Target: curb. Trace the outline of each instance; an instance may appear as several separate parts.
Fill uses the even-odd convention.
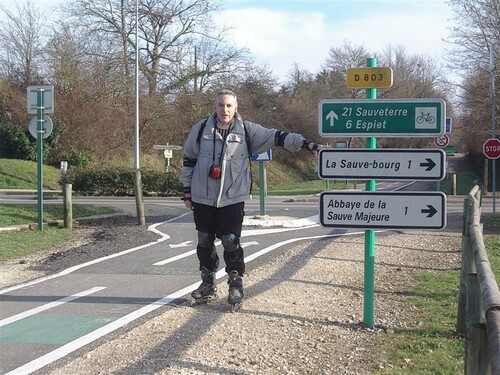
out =
[[[22,189],[0,189],[0,195],[34,195],[36,196],[39,192],[35,189],[30,190]],[[44,197],[47,196],[62,195],[62,191],[58,190],[43,190],[43,193]]]
[[[73,220],[73,223],[76,224],[95,221],[112,218],[123,217],[131,217],[132,215],[120,213],[116,213],[112,214],[105,214],[79,218]],[[4,233],[27,230],[32,230],[37,229],[38,225],[37,223],[30,223],[28,224],[23,224],[4,227],[0,227],[0,234]],[[53,220],[42,223],[45,226],[64,226],[64,220]]]

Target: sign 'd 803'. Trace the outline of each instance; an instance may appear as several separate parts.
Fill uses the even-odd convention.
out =
[[[347,80],[347,87],[352,88],[388,88],[392,86],[393,82],[393,70],[389,67],[375,67],[369,68],[364,67],[360,68],[351,68],[347,69],[346,82]]]

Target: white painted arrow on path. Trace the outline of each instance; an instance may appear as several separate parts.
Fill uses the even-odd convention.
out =
[[[154,263],[153,265],[157,266],[161,266],[184,258],[192,255],[196,254],[196,249],[189,251],[167,259]],[[243,247],[247,247],[253,245],[258,245],[260,244],[256,241],[251,241],[249,242],[241,243],[242,248]],[[222,243],[218,240],[215,244],[216,246]],[[171,247],[175,246],[176,247],[180,247],[179,244],[177,245],[170,245]],[[187,241],[182,244],[188,243],[187,242],[191,243],[194,241]],[[186,246],[188,245],[184,245],[182,246]]]
[[[176,244],[169,244],[169,247],[172,248],[186,247],[191,245],[194,242],[192,241],[186,241]]]

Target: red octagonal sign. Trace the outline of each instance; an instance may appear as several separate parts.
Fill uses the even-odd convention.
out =
[[[500,140],[493,138],[491,138],[486,141],[483,145],[483,152],[486,157],[490,159],[496,159],[500,157]]]

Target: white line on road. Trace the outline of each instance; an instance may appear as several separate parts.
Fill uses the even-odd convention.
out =
[[[186,241],[176,244],[169,244],[169,247],[172,248],[186,247],[191,245],[194,242],[192,241]]]
[[[184,214],[164,222],[154,224],[149,227],[147,231],[152,231],[161,237],[157,240],[149,243],[100,258],[84,263],[68,268],[58,273],[37,279],[0,290],[0,295],[8,293],[12,291],[24,288],[30,286],[73,273],[74,272],[85,267],[102,262],[106,260],[110,259],[134,252],[162,242],[171,238],[170,236],[156,229],[157,226],[176,220],[186,215]]]
[[[196,254],[196,249],[194,249],[176,256],[168,258],[164,260],[157,262],[152,265],[156,266],[162,266],[168,264],[195,254]],[[241,246],[244,248],[248,246],[254,245],[258,245],[259,243],[255,241],[251,241],[246,243],[242,243]],[[215,247],[221,244],[221,241],[218,241],[214,243]]]
[[[156,266],[162,266],[168,264],[195,254],[196,254],[196,249],[183,253],[173,257],[168,258],[164,260],[157,262],[152,265]]]
[[[72,301],[89,295],[107,288],[105,287],[95,287],[63,298],[58,300],[23,312],[2,320],[0,320],[0,327],[4,326],[36,314]]]

